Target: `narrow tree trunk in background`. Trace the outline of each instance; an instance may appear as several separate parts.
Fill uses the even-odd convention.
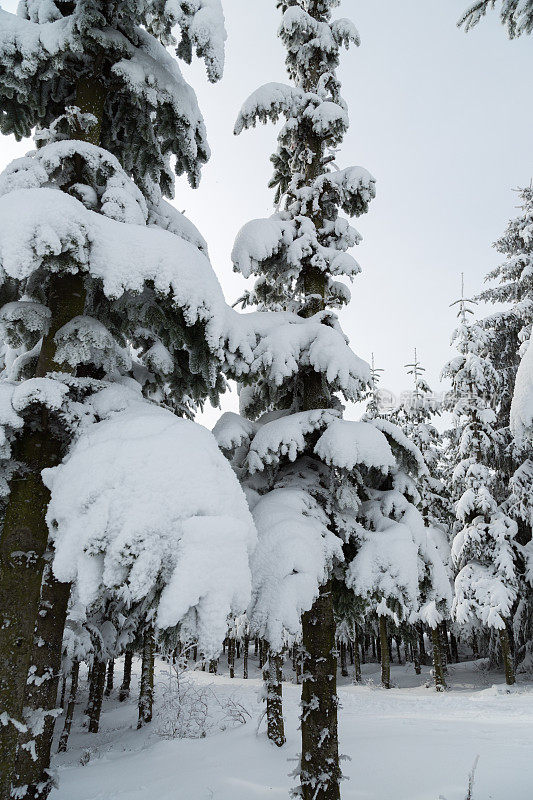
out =
[[[281,654],[275,654],[269,651],[268,656],[263,673],[266,691],[267,725],[267,733],[268,737],[276,746],[280,747],[284,745],[286,740],[284,730],[284,725],[282,701],[282,668],[283,660]]]
[[[249,638],[248,634],[245,634],[243,642],[243,678],[248,680],[248,669],[249,647]]]
[[[12,783],[14,788],[26,787],[25,800],[45,800],[52,788],[51,776],[48,771],[50,763],[55,720],[59,716],[58,695],[61,672],[63,632],[70,592],[70,584],[60,583],[54,579],[49,562],[45,568],[38,615],[36,625],[32,659],[25,700],[25,711],[35,718],[46,712],[46,717],[42,731],[20,734]],[[33,746],[28,750],[29,743],[33,741]]]
[[[446,649],[446,660],[447,664],[451,663],[452,659],[452,653],[448,633],[448,627],[447,622],[445,619],[441,624],[442,635],[444,644]]]
[[[229,677],[234,679],[235,675],[235,640],[232,636],[228,640],[228,657]]]
[[[361,665],[359,651],[359,637],[358,626],[354,624],[353,654],[354,660],[354,678],[356,683],[361,682]]]
[[[398,664],[402,663],[400,647],[401,643],[401,638],[399,637],[395,637],[396,647],[397,652]]]
[[[107,666],[107,672],[105,692],[105,696],[110,696],[114,686],[114,659],[109,659]]]
[[[383,688],[390,689],[390,659],[387,632],[387,620],[385,616],[380,616],[379,619],[380,646],[381,664],[381,681]]]
[[[435,685],[436,691],[442,691],[446,689],[446,684],[443,666],[441,642],[438,628],[431,628],[431,634],[433,650],[433,662]]]
[[[64,710],[66,695],[67,677],[64,673],[61,682],[61,694],[59,702],[59,707],[63,708]]]
[[[503,661],[507,686],[515,684],[515,677],[513,661],[507,628],[505,628],[499,631],[499,635]]]
[[[209,663],[209,673],[212,674],[217,674],[218,664],[218,660],[216,659],[212,659]]]
[[[374,661],[379,660],[380,660],[379,652],[378,654],[377,652],[376,639],[374,635],[373,634],[371,638],[372,646],[372,657]]]
[[[66,752],[74,714],[76,701],[79,677],[79,662],[75,661],[72,666],[71,673],[71,683],[69,693],[69,697],[63,730],[60,739],[58,747],[58,753]]]
[[[106,668],[106,660],[95,659],[93,666],[93,670],[91,684],[91,695],[89,707],[89,733],[98,733],[105,686]]]
[[[423,665],[428,665],[428,659],[425,647],[424,630],[421,622],[417,627],[418,634],[419,652],[420,660]]]
[[[448,651],[449,649],[447,633],[447,628],[444,623],[440,623],[438,627],[439,639],[441,648],[441,658],[443,673],[446,676],[448,673]]]
[[[420,675],[421,673],[421,664],[420,653],[418,643],[414,638],[411,643],[415,673],[415,674]]]
[[[458,644],[457,639],[453,633],[450,634],[451,645],[451,649],[454,662],[455,663],[459,663],[459,661]]]
[[[341,677],[347,677],[348,675],[347,662],[346,643],[342,641],[340,643],[340,651],[341,673]]]
[[[143,643],[140,687],[138,707],[138,723],[137,727],[140,728],[152,721],[153,707],[154,679],[155,641],[155,636],[153,624],[146,624],[143,636]]]
[[[475,631],[472,635],[472,648],[474,660],[479,658],[479,653],[477,637]]]
[[[125,650],[124,661],[123,678],[119,693],[119,701],[122,702],[129,698],[132,672],[133,650],[133,645],[128,645]]]
[[[319,596],[309,611],[302,616],[303,655],[303,675],[301,731],[302,735],[301,780],[302,800],[340,800],[340,774],[338,747],[336,673],[333,602],[330,582],[320,589]]]

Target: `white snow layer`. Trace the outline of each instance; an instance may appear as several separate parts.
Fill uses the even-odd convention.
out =
[[[186,635],[198,637],[199,645],[206,658],[217,654],[225,635],[228,615],[241,613],[248,604],[250,593],[249,552],[255,543],[255,530],[245,497],[228,462],[219,450],[211,433],[197,424],[176,417],[172,413],[141,399],[137,394],[116,385],[97,394],[91,402],[96,412],[107,418],[86,428],[61,466],[43,471],[43,479],[52,493],[47,518],[55,546],[54,574],[63,582],[75,581],[78,607],[85,610],[104,589],[133,604],[161,590],[156,621],[162,629],[182,623]]]
[[[511,427],[517,439],[522,440],[528,436],[533,437],[533,336],[523,356],[517,372],[514,393],[511,408],[510,421]]]
[[[280,651],[287,640],[298,639],[301,629],[301,614],[310,609],[335,560],[343,561],[341,541],[327,529],[328,519],[315,500],[306,491],[296,488],[278,488],[260,498],[252,511],[258,534],[258,543],[251,558],[253,594],[249,615],[252,629],[265,638],[274,651]]]

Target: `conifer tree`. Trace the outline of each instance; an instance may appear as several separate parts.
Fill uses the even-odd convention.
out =
[[[517,524],[506,513],[495,497],[498,475],[494,466],[498,461],[502,439],[497,428],[497,416],[492,407],[494,387],[498,384],[499,377],[488,355],[489,333],[477,322],[468,320],[469,302],[463,298],[459,302],[459,325],[453,336],[459,354],[446,365],[442,374],[452,380],[451,407],[455,425],[451,437],[451,459],[454,466],[453,475],[458,499],[456,505],[457,530],[452,547],[452,555],[457,571],[453,611],[455,619],[462,625],[474,619],[480,625],[498,632],[507,681],[514,684],[514,667],[508,632],[518,592],[518,556],[516,544]]]
[[[333,458],[329,462],[316,451],[320,436],[341,413],[337,392],[357,399],[370,378],[368,367],[349,351],[332,310],[349,301],[349,290],[337,277],[354,277],[360,268],[346,251],[359,241],[359,235],[339,213],[340,208],[349,216],[364,214],[374,194],[374,180],[366,170],[355,167],[339,170],[334,165],[335,152],[349,124],[336,73],[341,47],[360,43],[357,31],[349,20],[332,20],[331,12],[337,0],[284,0],[278,4],[283,16],[279,34],[288,51],[286,65],[294,85],[268,84],[253,94],[243,107],[236,126],[236,134],[262,120],[285,118],[272,161],[275,169],[271,184],[280,210],[269,219],[252,221],[239,233],[233,253],[234,267],[247,277],[256,274],[255,288],[244,295],[242,304],[283,312],[275,335],[287,343],[287,357],[277,384],[264,379],[240,389],[241,412],[256,422],[248,423],[226,417],[216,432],[225,449],[245,450],[240,466],[248,476],[260,472],[264,477],[254,515],[261,542],[251,568],[256,577],[250,624],[265,628],[263,635],[276,653],[283,646],[285,633],[303,639],[302,748],[299,791],[304,800],[334,800],[339,797],[340,770],[338,761],[335,632],[330,576],[333,562],[343,558],[339,539],[327,527],[334,527],[328,515]],[[277,601],[272,581],[261,582],[266,558],[277,558]],[[275,550],[287,534],[286,519],[293,521],[284,565]],[[283,605],[275,632],[269,625],[276,615],[269,613],[275,601]],[[291,328],[287,321],[296,314],[301,323]],[[279,523],[266,512],[279,510]],[[264,364],[273,359],[265,345]],[[291,583],[299,592],[291,598]]]
[[[238,363],[243,349],[251,356],[246,332],[239,339],[206,256],[205,243],[194,227],[162,198],[173,194],[173,173],[186,174],[194,187],[209,153],[204,126],[194,95],[165,46],[173,43],[171,28],[181,27],[179,55],[189,61],[193,49],[205,59],[210,80],[220,77],[223,60],[223,19],[218,0],[200,0],[195,4],[146,0],[108,4],[99,0],[27,0],[20,4],[19,17],[0,10],[0,124],[3,133],[26,137],[36,128],[36,150],[9,166],[0,177],[0,196],[2,272],[0,317],[4,335],[2,489],[5,509],[0,547],[0,602],[4,623],[0,628],[0,798],[10,798],[12,782],[20,796],[45,797],[51,785],[47,774],[16,775],[18,733],[26,748],[42,734],[53,708],[34,714],[36,700],[27,693],[27,679],[36,663],[33,652],[43,573],[50,529],[59,531],[66,512],[56,505],[57,520],[45,519],[57,468],[85,423],[95,424],[140,400],[131,386],[189,416],[206,395],[215,399],[225,383],[220,371],[225,343],[232,337],[232,364]],[[65,622],[66,602],[61,605],[57,580],[45,588],[52,595],[51,638],[43,652],[57,653]],[[116,398],[107,408],[83,405],[97,395]],[[40,475],[44,469],[50,477],[46,486]],[[123,387],[113,396],[112,385]],[[49,674],[57,681],[56,667]]]

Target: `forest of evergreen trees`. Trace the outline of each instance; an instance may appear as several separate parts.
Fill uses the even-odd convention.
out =
[[[337,676],[361,682],[364,663],[380,663],[382,689],[391,689],[391,664],[411,664],[416,675],[429,664],[435,691],[446,691],[449,671],[456,662],[485,658],[509,686],[533,670],[533,213],[533,189],[525,173],[517,213],[495,242],[499,265],[488,273],[486,284],[458,297],[451,358],[441,372],[450,389],[438,399],[416,350],[405,368],[412,390],[388,408],[380,391],[381,369],[357,356],[340,326],[338,312],[352,303],[349,285],[362,269],[351,253],[361,238],[351,221],[366,213],[380,186],[364,167],[344,165],[342,143],[350,122],[337,73],[343,50],[361,44],[352,21],[334,16],[338,0],[268,0],[279,8],[279,36],[286,52],[287,83],[266,83],[245,100],[234,127],[239,136],[258,123],[280,123],[272,162],[272,216],[247,222],[236,237],[232,268],[251,282],[235,305],[223,295],[201,234],[172,204],[177,175],[196,187],[211,152],[196,95],[179,70],[179,60],[204,59],[209,82],[222,79],[226,36],[221,0],[22,0],[17,15],[0,10],[0,125],[3,134],[34,138],[34,149],[0,173],[0,513],[0,799],[45,800],[56,783],[51,757],[68,749],[82,682],[88,681],[87,735],[98,732],[102,708],[111,694],[129,701],[133,663],[140,659],[139,729],[152,723],[157,658],[181,670],[196,669],[249,679],[253,670],[262,670],[268,739],[284,747],[283,680],[301,684],[301,755],[292,783],[301,800],[338,800],[341,795]],[[468,31],[496,6],[510,38],[533,32],[533,0],[482,0],[468,10],[459,24]],[[223,414],[211,433],[193,420],[207,401],[215,405],[229,386],[237,387],[240,411]],[[478,304],[494,304],[487,316]]]

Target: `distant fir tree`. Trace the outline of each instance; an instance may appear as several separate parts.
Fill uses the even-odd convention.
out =
[[[499,377],[489,357],[490,334],[477,322],[468,320],[467,314],[473,314],[464,296],[459,302],[459,325],[452,338],[459,353],[444,367],[443,376],[452,380],[449,408],[453,415],[453,429],[450,435],[450,454],[456,495],[456,532],[452,547],[452,556],[457,572],[455,580],[454,617],[459,624],[468,624],[473,621],[479,626],[498,633],[507,683],[514,683],[514,668],[509,636],[509,631],[518,594],[520,565],[516,540],[517,526],[495,497],[498,489],[498,472],[496,467],[503,441],[497,427],[497,415],[493,409],[494,393]]]
[[[497,416],[497,430],[503,442],[496,464],[499,478],[499,499],[505,503],[505,508],[518,524],[517,542],[530,550],[533,530],[533,459],[530,440],[527,435],[528,377],[530,373],[531,343],[533,324],[533,187],[519,189],[520,214],[510,221],[504,234],[495,244],[495,249],[506,259],[486,276],[488,287],[479,296],[479,300],[500,305],[502,309],[484,318],[481,323],[488,334],[488,355],[498,375],[494,388],[494,406]],[[515,619],[515,637],[518,651],[517,656],[524,666],[533,664],[531,641],[533,630],[529,621],[533,614],[533,597],[528,580],[520,592],[520,600]]]

